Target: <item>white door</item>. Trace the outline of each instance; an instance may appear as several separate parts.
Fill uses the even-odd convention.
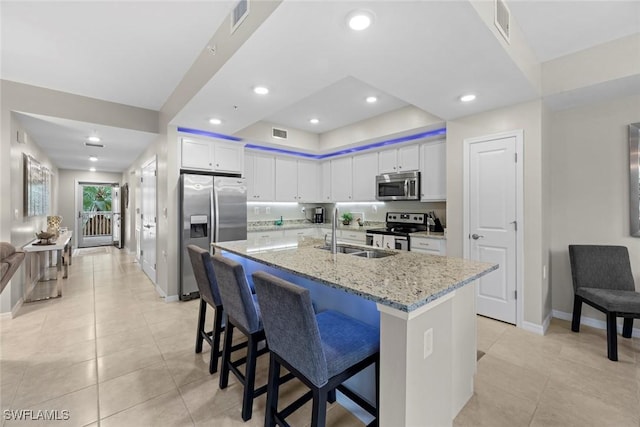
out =
[[[144,273],[151,279],[153,283],[156,283],[156,235],[157,231],[156,226],[157,215],[156,210],[156,161],[155,159],[143,166],[142,173],[141,191],[142,205],[141,254],[141,263]]]
[[[469,259],[499,264],[499,269],[479,279],[476,289],[477,312],[482,315],[515,324],[517,320],[516,290],[517,286],[517,235],[516,231],[517,209],[517,199],[516,136],[509,136],[470,143],[468,147],[468,234],[469,244],[468,249]]]

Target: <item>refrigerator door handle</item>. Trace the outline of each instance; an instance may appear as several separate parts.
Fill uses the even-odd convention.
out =
[[[211,224],[213,229],[213,233],[211,233],[211,243],[218,241],[219,229],[219,215],[218,198],[218,194],[215,188],[215,178],[214,181],[211,192],[210,199],[212,204],[211,219]]]

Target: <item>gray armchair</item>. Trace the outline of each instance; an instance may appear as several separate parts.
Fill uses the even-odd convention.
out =
[[[636,291],[627,248],[622,246],[574,245],[569,245],[569,251],[573,283],[575,295],[572,325],[572,331],[579,332],[581,312],[583,302],[605,313],[607,320],[607,336],[608,358],[613,361],[618,361],[617,348],[617,317],[623,317],[623,324],[622,337],[631,338],[634,318],[640,318],[640,293]]]
[[[0,281],[0,292],[2,292],[7,284],[15,273],[25,257],[25,253],[21,251],[17,251],[10,243],[4,242],[0,242],[0,266],[1,270]]]

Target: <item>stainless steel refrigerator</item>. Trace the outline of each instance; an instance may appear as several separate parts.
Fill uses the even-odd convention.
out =
[[[180,223],[181,227],[180,234],[180,299],[187,300],[199,297],[198,289],[186,246],[193,244],[207,250],[211,250],[211,243],[224,241],[243,240],[247,239],[247,230],[246,183],[245,178],[190,174],[180,174]]]

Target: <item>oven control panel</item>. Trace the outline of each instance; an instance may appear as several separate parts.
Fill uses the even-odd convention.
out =
[[[386,217],[386,222],[389,223],[415,224],[418,225],[427,225],[427,214],[423,213],[407,213],[387,212]]]

